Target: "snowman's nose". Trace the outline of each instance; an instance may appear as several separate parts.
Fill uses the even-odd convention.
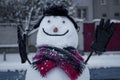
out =
[[[54,33],[58,32],[58,28],[56,26],[53,30],[53,32],[56,32]]]

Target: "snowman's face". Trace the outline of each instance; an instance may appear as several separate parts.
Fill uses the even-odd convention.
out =
[[[77,31],[76,30],[73,23],[66,17],[56,16],[45,16],[42,20],[39,26],[37,37],[37,46],[46,45],[48,45],[62,48],[65,47],[71,46],[73,47],[77,47],[78,41]]]

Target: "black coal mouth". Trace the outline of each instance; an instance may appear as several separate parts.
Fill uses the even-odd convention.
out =
[[[61,34],[51,34],[45,31],[44,28],[42,28],[44,33],[47,35],[52,36],[62,36],[66,35],[69,31],[68,29],[65,33]]]

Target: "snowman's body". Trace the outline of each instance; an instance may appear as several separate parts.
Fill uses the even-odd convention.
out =
[[[73,23],[68,18],[64,16],[45,16],[41,21],[39,25],[37,37],[37,42],[36,40],[37,47],[39,47],[43,45],[47,45],[55,47],[62,49],[66,47],[72,47],[77,48],[78,42],[78,37],[77,32],[75,28]],[[26,76],[26,80],[71,80],[67,74],[65,73],[63,69],[62,69],[58,66],[52,69],[43,77],[38,70],[35,70],[32,66],[28,66],[30,67],[27,70]],[[85,64],[85,67],[81,75],[80,75],[74,80],[90,80],[89,70],[88,69]]]
[[[66,74],[63,70],[58,67],[55,68],[49,72],[48,72],[46,76],[44,77],[41,75],[40,74],[37,70],[33,69],[30,65],[29,68],[27,70],[26,79],[24,80],[71,80]],[[81,75],[75,80],[90,80],[90,76],[88,68],[86,67],[83,72],[82,75]]]

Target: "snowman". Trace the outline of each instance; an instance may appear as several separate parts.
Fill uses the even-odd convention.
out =
[[[68,15],[68,11],[62,6],[54,6],[50,7],[44,11],[43,16],[38,23],[35,26],[36,29],[38,26],[37,41],[36,39],[37,52],[35,56],[33,58],[32,66],[31,66],[27,69],[26,78],[25,80],[89,80],[90,78],[89,71],[85,64],[84,65],[84,61],[80,54],[79,54],[77,50],[78,42],[78,36],[77,32],[79,28],[72,18]]]
[[[28,69],[27,68],[26,76],[25,80],[90,80],[90,75],[89,70],[87,66],[84,62],[84,60],[80,54],[77,50],[78,42],[78,36],[77,32],[79,31],[79,28],[73,19],[68,15],[68,11],[62,6],[55,6],[55,5],[46,9],[43,13],[43,15],[36,25],[35,24],[34,28],[38,28],[38,30],[36,42],[37,52],[33,58],[33,60]],[[21,35],[18,34],[20,54],[22,61],[23,64],[27,59],[29,61],[27,56],[25,55],[26,53],[26,49],[22,48],[27,45],[25,45],[24,40],[21,39]],[[92,45],[92,49],[98,48],[96,50],[101,48],[96,46],[98,46],[101,45],[100,43],[99,45],[96,43],[99,43],[99,39],[98,42],[94,41]],[[97,30],[96,35],[99,34],[99,30]],[[18,28],[18,33],[21,31]],[[97,38],[101,37],[100,34]],[[102,20],[102,21],[100,24],[102,27],[101,23],[104,21]],[[107,41],[109,40],[107,39],[106,39]],[[102,45],[105,48],[103,45],[102,43]],[[21,40],[21,44],[20,42]],[[104,31],[103,32],[104,34]]]

